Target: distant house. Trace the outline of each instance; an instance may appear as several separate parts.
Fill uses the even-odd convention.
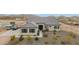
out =
[[[14,16],[10,15],[9,16],[3,15],[5,16],[0,16],[0,26],[1,28],[10,29],[10,27],[14,28],[12,27],[14,23],[17,27],[19,27],[23,24],[26,23],[27,18],[23,16],[18,16],[20,15],[16,16],[18,15]],[[14,25],[14,27],[15,27],[15,26]]]
[[[40,30],[41,31],[45,31],[46,30],[51,31],[55,30],[58,31],[59,30],[59,26],[58,21],[56,18],[50,17],[33,17],[31,18],[32,17],[28,18],[28,19],[25,25],[23,25],[20,29],[22,30],[20,31],[22,35],[35,35],[33,36],[39,35]]]

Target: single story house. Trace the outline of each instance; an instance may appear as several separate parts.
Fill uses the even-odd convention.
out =
[[[31,35],[35,36],[39,35],[40,30],[41,31],[45,31],[46,30],[51,31],[55,30],[58,31],[59,29],[59,24],[57,19],[52,17],[35,17],[37,18],[33,17],[35,18],[31,17],[33,18],[28,18],[28,19],[25,25],[24,25],[20,27],[21,31],[20,29],[21,35]]]
[[[31,22],[36,24],[37,25],[39,30],[44,30],[49,29],[47,30],[52,31],[58,29],[59,29],[59,24],[57,19],[51,16],[47,17],[35,17],[37,18],[34,17],[30,18],[32,17],[28,18],[27,22]]]
[[[21,27],[20,28],[21,30],[20,31],[21,35],[31,35],[36,36],[38,31],[38,28],[35,24],[31,23],[27,23]]]

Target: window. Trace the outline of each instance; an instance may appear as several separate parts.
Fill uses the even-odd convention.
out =
[[[35,33],[35,29],[29,29],[29,32],[34,33]]]
[[[27,29],[22,29],[22,33],[27,33]]]

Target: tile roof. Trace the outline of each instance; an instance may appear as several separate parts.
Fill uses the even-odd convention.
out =
[[[52,16],[48,17],[29,17],[27,22],[32,22],[39,23],[43,23],[49,25],[58,25],[58,23],[57,19],[52,17]]]
[[[20,27],[24,28],[22,27],[26,28],[24,27],[29,28],[36,28],[37,26],[35,24],[31,23],[27,23],[25,24],[22,26]]]

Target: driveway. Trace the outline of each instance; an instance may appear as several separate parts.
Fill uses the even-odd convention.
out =
[[[0,36],[0,45],[2,45],[8,43],[10,40],[10,36]]]
[[[5,32],[1,34],[0,35],[0,45],[3,44],[1,45],[8,43],[10,40],[10,36],[15,35],[17,34],[18,30],[13,31],[11,30]]]

